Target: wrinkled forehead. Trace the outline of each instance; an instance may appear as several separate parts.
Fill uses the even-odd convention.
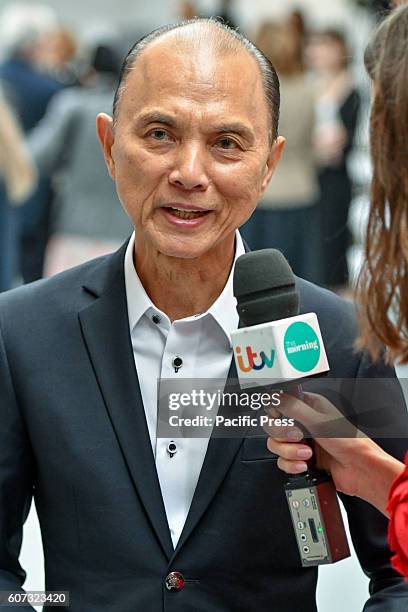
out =
[[[247,119],[256,123],[268,123],[268,107],[260,69],[256,60],[248,51],[237,44],[226,46],[215,44],[207,39],[193,38],[189,36],[176,36],[170,32],[148,46],[134,62],[126,81],[121,103],[122,111],[134,112],[147,105],[168,102],[172,99],[191,103],[204,109],[209,106],[245,115]]]

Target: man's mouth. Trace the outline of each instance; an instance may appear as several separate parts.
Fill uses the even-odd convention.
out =
[[[202,217],[206,215],[211,211],[201,210],[188,210],[180,209],[172,207],[165,207],[173,215],[179,218],[184,219],[193,219]]]

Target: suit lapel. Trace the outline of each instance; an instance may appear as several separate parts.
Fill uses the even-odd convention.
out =
[[[167,557],[171,557],[173,549],[152,450],[134,361],[129,329],[123,270],[119,270],[123,263],[124,246],[116,255],[116,273],[108,288],[94,300],[85,308],[78,313],[84,339],[110,418],[128,467],[132,479],[153,529]],[[92,287],[92,283],[88,283],[87,290],[95,295],[99,294],[101,289]]]

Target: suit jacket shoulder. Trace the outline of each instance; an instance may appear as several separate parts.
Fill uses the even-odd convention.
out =
[[[119,250],[114,253],[99,257],[49,278],[44,279],[17,288],[0,295],[0,322],[3,326],[3,331],[11,328],[17,331],[30,324],[32,332],[51,318],[61,317],[61,320],[73,313],[77,313],[92,300],[110,289],[114,283],[123,280],[122,270],[124,254],[127,246],[127,241]]]

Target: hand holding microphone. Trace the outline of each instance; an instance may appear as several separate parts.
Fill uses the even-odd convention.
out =
[[[280,414],[294,419],[297,423],[301,423],[313,438],[314,443],[313,450],[302,442],[303,432],[297,428],[289,433],[288,437],[284,438],[273,428],[264,427],[269,436],[267,446],[271,452],[279,456],[278,467],[289,474],[297,474],[305,471],[306,467],[303,461],[299,461],[299,450],[309,449],[310,458],[314,454],[317,468],[330,472],[335,483],[336,489],[349,495],[358,495],[358,479],[352,469],[354,451],[357,447],[356,440],[364,440],[361,449],[366,444],[367,436],[349,423],[349,431],[344,433],[345,437],[330,437],[332,431],[333,436],[338,433],[336,422],[348,423],[343,416],[331,402],[321,395],[304,392],[302,400],[286,394],[281,395],[281,401],[279,407]]]
[[[245,326],[232,333],[235,360],[241,389],[263,386],[267,388],[285,388],[301,401],[303,394],[300,382],[310,377],[328,373],[329,367],[319,326],[315,313],[299,314],[299,296],[294,275],[282,253],[273,249],[266,249],[245,254],[237,259],[234,274],[234,293],[241,324]],[[339,506],[333,482],[326,472],[316,470],[311,464],[303,474],[290,476],[284,488],[302,565],[306,567],[335,562],[348,557],[350,553]]]
[[[302,423],[313,436],[315,442],[313,449],[317,468],[324,469],[330,472],[337,490],[348,495],[357,496],[373,505],[386,515],[388,492],[392,482],[404,469],[404,465],[399,461],[388,454],[362,432],[355,428],[354,437],[326,437],[325,422],[331,427],[340,418],[344,419],[337,409],[325,398],[316,394],[304,393],[303,401],[286,395],[281,396],[279,412],[283,415]],[[282,439],[273,428],[265,428],[270,435],[267,445],[270,451],[278,456],[278,468],[289,474],[296,474],[305,470],[304,461],[299,461],[298,450],[310,448],[301,443],[301,437]],[[323,433],[325,437],[317,437]]]

